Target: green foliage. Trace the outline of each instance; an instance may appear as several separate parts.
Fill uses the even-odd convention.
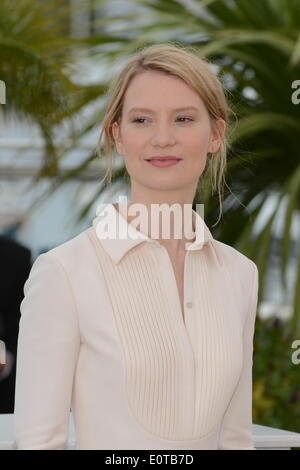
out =
[[[154,19],[149,15],[149,21],[138,32],[134,47],[162,41],[159,32],[163,31],[167,41],[178,43],[179,35],[181,44],[190,45],[202,56],[206,57],[219,66],[219,76],[223,83],[231,107],[238,119],[237,124],[232,116],[230,124],[236,126],[230,137],[231,148],[228,153],[227,183],[221,221],[213,231],[215,237],[235,247],[255,261],[259,268],[261,297],[264,292],[267,264],[270,254],[271,237],[274,233],[274,225],[280,209],[284,218],[280,238],[280,269],[282,286],[286,289],[286,273],[291,247],[291,226],[294,213],[300,210],[300,149],[299,142],[300,120],[300,105],[292,103],[293,81],[300,79],[300,2],[287,0],[205,0],[195,1],[193,10],[179,0],[160,0],[142,1],[142,5],[158,15]],[[208,174],[201,180],[197,202],[205,204],[205,219],[212,224],[217,220],[219,213],[219,198],[206,191]],[[293,326],[296,335],[300,336],[300,258],[299,256],[298,272],[293,301]],[[278,201],[263,223],[263,227],[259,233],[252,231],[256,221],[260,217],[270,195],[276,196]]]
[[[95,126],[99,126],[103,112],[103,104],[98,104],[99,98],[105,97],[106,83],[81,86],[75,84],[71,77],[78,53],[83,50],[95,61],[106,64],[116,64],[141,47],[159,42],[170,42],[193,46],[200,56],[206,57],[216,63],[230,104],[238,119],[230,140],[231,146],[228,153],[227,187],[221,221],[212,231],[215,238],[235,247],[256,262],[259,270],[259,303],[263,296],[274,225],[282,208],[282,229],[280,236],[280,264],[282,285],[286,289],[286,271],[291,249],[291,228],[294,214],[300,210],[300,106],[292,102],[293,82],[300,79],[300,0],[195,0],[191,2],[176,0],[128,0],[128,5],[136,8],[135,13],[106,17],[104,12],[97,22],[98,33],[73,39],[67,26],[71,12],[57,0],[36,3],[33,9],[32,0],[0,0],[0,77],[7,84],[7,105],[2,108],[6,111],[13,110],[38,124],[45,140],[45,163],[39,175],[54,178],[56,188],[81,172],[96,157],[92,154],[77,168],[62,176],[59,169],[66,148],[57,149],[53,141],[54,128],[65,119],[70,120],[91,103],[96,104],[94,113],[76,132],[72,129],[72,145],[76,148],[76,141]],[[254,372],[254,422],[299,431],[299,367],[291,362],[291,342],[300,337],[300,256],[297,252],[298,267],[293,299],[293,315],[290,323],[257,320],[256,330]],[[202,179],[195,203],[205,203],[205,221],[211,226],[217,219],[219,214],[219,198],[208,191],[209,183],[206,176]],[[271,211],[263,220],[263,227],[259,232],[253,230],[270,195],[276,196],[276,201]],[[80,212],[80,218],[87,217],[93,202],[99,195],[101,188]],[[113,174],[112,183],[118,182],[126,173],[125,168]],[[112,1],[92,2],[101,8]],[[233,117],[229,123],[235,125]]]
[[[43,165],[36,177],[35,183],[43,177],[55,178],[60,175],[59,164],[63,151],[56,146],[54,139],[56,128],[64,119],[68,118],[72,133],[72,120],[76,112],[89,103],[99,97],[103,91],[100,86],[80,86],[73,81],[72,76],[76,62],[77,54],[84,49],[84,45],[76,42],[71,36],[70,26],[71,22],[71,12],[70,7],[60,0],[47,0],[47,2],[33,2],[29,0],[20,0],[16,2],[8,0],[0,0],[0,79],[6,83],[6,104],[0,108],[0,112],[4,114],[4,119],[10,114],[14,115],[37,125],[45,144]]]
[[[288,324],[274,317],[263,320],[257,316],[256,325],[256,331],[254,341],[253,370],[253,422],[259,424],[276,428],[284,429],[296,432],[300,432],[300,391],[299,387],[300,365],[292,363],[292,355],[295,350],[292,346],[293,341],[297,338]]]

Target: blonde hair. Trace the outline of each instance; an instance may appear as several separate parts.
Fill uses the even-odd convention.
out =
[[[198,93],[206,106],[213,129],[217,130],[216,121],[221,117],[227,124],[230,109],[225,96],[225,90],[215,73],[210,69],[208,60],[199,56],[196,49],[190,46],[177,45],[173,43],[163,43],[146,46],[132,56],[125,64],[111,82],[107,92],[108,99],[102,125],[102,129],[96,149],[97,153],[101,158],[101,142],[103,134],[105,134],[105,154],[108,159],[108,168],[102,181],[108,177],[109,184],[111,184],[112,170],[112,161],[114,142],[112,131],[112,126],[115,121],[120,123],[125,93],[131,81],[137,74],[150,70],[154,70],[181,78],[187,85]],[[227,139],[228,125],[226,125],[226,131],[218,151],[207,158],[207,165],[200,178],[202,179],[209,172],[213,191],[218,191],[220,207],[224,188],[228,143]]]

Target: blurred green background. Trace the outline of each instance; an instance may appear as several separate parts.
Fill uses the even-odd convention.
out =
[[[77,147],[81,139],[92,131],[99,131],[105,107],[105,95],[110,78],[130,54],[149,44],[168,42],[193,46],[199,55],[212,61],[225,89],[227,98],[237,118],[237,122],[232,118],[232,127],[222,217],[219,223],[211,229],[214,237],[235,247],[255,262],[259,270],[259,301],[254,344],[253,389],[253,423],[300,432],[300,364],[292,363],[293,341],[300,338],[300,258],[299,254],[300,182],[300,102],[300,20],[300,0],[192,0],[62,1],[0,0],[0,79],[6,83],[6,105],[0,107],[3,123],[12,115],[37,125],[44,142],[42,164],[31,181],[33,185],[46,178],[52,185],[32,206],[39,204],[68,182],[89,169],[99,157],[93,149],[82,162],[67,171],[62,169],[66,152]],[[220,213],[218,195],[211,193],[208,175],[204,174],[195,203],[204,203],[206,222],[211,227]],[[278,272],[277,285],[282,298],[273,309],[268,309],[266,290],[270,267],[276,262]],[[88,219],[95,201],[107,187],[100,184],[83,206],[78,208],[78,220]],[[115,168],[111,184],[123,182],[128,185],[125,168]],[[106,72],[92,81],[84,64],[93,64]],[[63,129],[64,139],[56,139]],[[293,275],[288,275],[291,264]],[[284,305],[286,316],[281,314]]]

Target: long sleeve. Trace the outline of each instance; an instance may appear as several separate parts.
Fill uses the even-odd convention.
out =
[[[253,354],[253,343],[258,296],[258,271],[257,266],[253,263],[254,268],[253,273],[252,289],[251,294],[248,313],[245,322],[243,334],[243,344],[244,348],[243,366],[240,378],[223,418],[220,431],[218,449],[221,450],[257,450],[254,446],[252,432],[252,376]]]
[[[69,419],[74,375],[80,346],[80,337],[77,312],[67,274],[58,258],[50,252],[39,255],[33,265],[28,278],[24,285],[24,292],[25,296],[20,307],[21,314],[17,350],[17,362],[14,418],[15,448],[39,450],[44,449],[64,449],[67,443]]]

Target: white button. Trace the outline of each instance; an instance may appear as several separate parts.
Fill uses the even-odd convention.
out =
[[[193,306],[193,302],[187,302],[186,305],[187,308],[192,308]]]

